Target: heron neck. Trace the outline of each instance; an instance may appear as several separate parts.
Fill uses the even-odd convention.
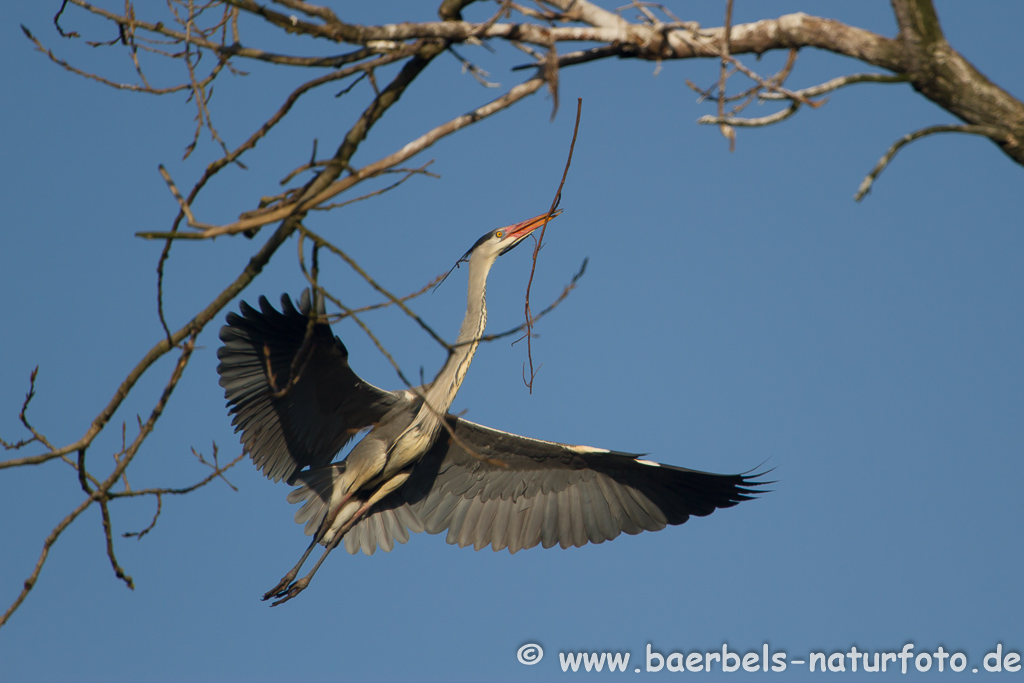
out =
[[[452,352],[425,394],[426,401],[438,414],[444,414],[450,407],[464,379],[484,331],[487,319],[486,300],[486,281],[493,259],[475,263],[471,258],[469,268],[467,310]]]

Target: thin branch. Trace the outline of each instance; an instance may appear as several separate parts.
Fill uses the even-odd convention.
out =
[[[407,57],[414,53],[416,49],[410,47],[365,63],[344,68],[306,82],[293,90],[272,116],[268,119],[243,143],[232,151],[209,165],[190,192],[187,200],[179,200],[179,204],[190,205],[207,182],[223,168],[234,162],[246,152],[254,148],[258,142],[268,134],[287,114],[302,96],[318,87],[335,81],[344,79],[361,72],[365,75],[371,69],[386,65]],[[207,226],[198,222],[183,211],[183,215],[187,217],[191,226],[201,228],[207,231],[216,230],[216,226]],[[170,233],[175,233],[178,217]],[[152,233],[140,233],[141,237]]]
[[[835,78],[819,85],[801,89],[794,92],[806,98],[816,97],[839,89],[848,85],[867,82],[874,83],[903,83],[909,81],[909,77],[901,74],[858,73]],[[759,94],[759,99],[766,100],[792,99],[787,95],[780,92],[765,92]]]
[[[787,89],[769,80],[764,79],[755,72],[751,70],[744,65],[737,58],[730,56],[723,56],[723,60],[728,61],[733,64],[736,69],[768,90],[779,94],[788,99],[794,100],[813,108],[819,108],[825,101],[815,101],[808,98],[795,91]]]
[[[796,113],[800,106],[799,102],[794,101],[787,108],[763,117],[751,118],[727,116],[723,117],[707,115],[698,118],[696,122],[699,124],[705,124],[724,125],[738,127],[757,127],[770,125],[786,119]]]
[[[31,32],[28,28],[22,24],[21,28],[26,37],[35,45],[38,51],[43,53],[53,62],[68,71],[84,78],[95,81],[116,89],[158,95],[168,94],[187,90],[191,88],[193,84],[185,83],[165,88],[153,88],[147,85],[137,85],[115,82],[95,74],[81,70],[54,55],[52,51],[45,47]]]
[[[449,46],[447,51],[461,63],[463,73],[468,73],[473,76],[476,81],[486,88],[495,88],[500,87],[500,83],[489,81],[485,78],[491,75],[485,70],[469,61],[457,52],[453,47]]]
[[[279,246],[294,231],[294,226],[287,220],[253,257],[241,274],[188,323],[173,334],[170,340],[163,339],[153,346],[128,374],[106,406],[97,416],[83,436],[75,442],[34,457],[32,464],[42,462],[87,448],[105,426],[143,374],[161,357],[190,335],[199,331],[215,316],[257,275]]]
[[[147,423],[140,428],[140,432],[129,452],[118,463],[111,474],[89,495],[56,525],[44,542],[43,549],[31,573],[24,583],[22,590],[0,619],[1,628],[23,602],[35,585],[52,546],[67,527],[95,502],[103,502],[109,490],[117,481],[130,463],[142,442],[162,412],[166,403],[178,382],[194,347],[194,336],[191,344],[186,344],[166,386]],[[104,518],[105,531],[109,532],[109,517]],[[80,456],[80,470],[85,446],[78,449]],[[111,553],[110,557],[116,571],[120,569]],[[124,578],[122,570],[118,577]]]
[[[132,577],[126,573],[117,561],[113,544],[112,531],[108,501],[105,497],[98,500],[101,512],[102,526],[105,538],[106,552],[116,577],[122,580],[130,590],[134,590],[134,583]]]
[[[446,274],[442,273],[426,284],[420,289],[407,295],[398,298],[398,301],[404,302],[420,296],[434,289],[439,283],[445,279]],[[377,304],[373,304],[354,309],[352,309],[352,313],[360,313],[385,308],[394,304],[396,301],[388,300]],[[339,316],[335,319],[340,319],[345,316]]]
[[[404,313],[415,321],[423,330],[448,351],[452,351],[452,346],[442,338],[421,318],[405,305],[404,300],[396,296],[382,286],[371,276],[352,258],[345,252],[324,238],[310,230],[303,225],[299,225],[299,229],[302,234],[309,238],[319,247],[325,248],[340,258],[353,270],[358,274],[374,289],[400,308]],[[340,302],[335,302],[339,307],[351,313],[350,309],[340,305]]]
[[[194,216],[188,203],[184,200],[164,165],[160,164],[157,169],[167,185],[170,192],[178,204],[181,211],[185,216],[188,226],[198,229],[207,230],[215,227],[215,226],[197,221]]]
[[[274,115],[241,146],[226,156],[208,166],[203,176],[192,189],[187,200],[181,203],[182,207],[190,205],[207,182],[223,167],[254,146],[259,139],[282,118],[301,95],[318,85],[352,74],[361,69],[369,68],[370,64],[385,63],[396,60],[399,56],[387,56],[367,64],[340,70],[334,74],[310,81],[293,91]],[[163,285],[164,267],[169,255],[173,240],[186,235],[193,239],[207,239],[206,233],[178,233],[178,227],[182,218],[186,214],[183,209],[175,219],[169,233],[142,233],[138,236],[150,238],[161,238],[166,240],[157,268],[158,314],[165,333],[168,349],[176,343],[170,333],[163,314]],[[339,176],[358,146],[357,144],[338,149],[331,165],[326,164],[314,180],[307,184],[306,191],[315,192]],[[411,71],[408,64],[389,87],[394,98],[384,104],[384,110],[396,101],[399,94],[434,55],[425,51],[426,61],[416,61]],[[276,242],[279,236],[287,237],[293,228],[286,220],[271,241]],[[352,129],[376,120],[367,109]],[[279,219],[288,219],[299,207],[289,207],[289,211],[281,215]],[[378,94],[370,108],[377,107],[380,113],[381,96]],[[287,234],[281,233],[287,223],[289,227]],[[295,196],[306,196],[297,192]]]
[[[20,440],[16,442],[8,442],[0,438],[0,442],[6,450],[18,450],[34,442],[38,442],[51,449],[52,447],[45,437],[34,428],[27,420],[27,411],[30,403],[35,395],[35,382],[39,369],[37,365],[30,374],[30,386],[22,405],[19,415],[19,419],[22,424],[31,434],[33,438]],[[33,457],[0,462],[0,469],[37,463]]]
[[[325,290],[319,289],[325,298],[329,300],[343,312],[344,316],[351,318],[370,339],[377,349],[389,362],[392,366],[400,380],[406,387],[412,389],[413,385],[405,375],[398,363],[377,337],[355,312],[355,310],[346,306],[338,299]]]
[[[215,468],[212,472],[196,483],[186,487],[170,488],[155,488],[137,489],[129,491],[113,491],[108,494],[108,498],[113,499],[163,495],[184,495],[192,492],[210,483],[215,479],[220,478],[234,491],[239,490],[222,475],[246,457],[247,453],[241,453],[223,467],[203,463]],[[124,537],[131,537],[138,536],[138,533],[125,533]],[[198,455],[193,448],[192,453]]]
[[[335,181],[312,197],[295,203],[279,206],[256,215],[200,233],[152,232],[137,232],[136,236],[148,239],[208,239],[222,235],[240,233],[280,220],[295,211],[306,211],[346,190],[365,179],[373,177],[414,156],[443,138],[509,107],[516,102],[534,93],[545,84],[544,78],[536,77],[512,88],[502,96],[468,113],[453,119],[432,129],[391,154],[352,172],[343,179]]]
[[[530,299],[530,294],[535,273],[537,258],[541,249],[548,222],[555,214],[561,199],[561,195],[571,163],[575,144],[577,138],[582,108],[582,98],[578,98],[576,115],[573,133],[567,159],[559,185],[554,197],[547,216],[542,224],[539,236],[535,243],[532,259],[531,269],[526,291],[524,308],[526,331],[524,335],[527,341],[528,358],[530,373],[527,381],[524,368],[524,382],[532,395],[533,380],[536,376],[532,355],[532,336],[533,318],[531,314]]]
[[[310,278],[314,295],[314,303],[309,310],[303,338],[289,365],[289,374],[283,383],[279,383],[271,363],[271,351],[269,345],[266,341],[261,350],[265,372],[270,390],[269,396],[276,399],[283,398],[302,377],[306,366],[311,358],[313,335],[319,316],[315,302],[315,293],[321,290],[317,282],[317,269],[314,265],[313,274]],[[302,232],[298,244],[301,255],[303,247]],[[317,251],[316,245],[313,252],[315,262]],[[301,269],[306,272],[304,262]]]
[[[238,57],[287,66],[335,68],[347,63],[364,59],[370,55],[375,54],[377,50],[365,48],[341,55],[304,57],[267,52],[259,49],[246,48],[236,42],[226,44],[208,40],[204,35],[192,32],[175,30],[162,21],[154,22],[147,22],[128,15],[121,15],[102,9],[82,0],[67,0],[64,5],[71,3],[118,26],[131,26],[134,31],[140,29],[154,34],[163,36],[178,44],[189,44],[199,48],[211,50],[224,57]],[[77,38],[77,34],[64,34],[62,30],[61,35],[72,35]]]
[[[156,498],[157,504],[154,515],[149,525],[138,532],[124,532],[121,537],[129,538],[133,537],[140,539],[149,533],[155,527],[162,510],[162,496],[167,495],[185,495],[207,485],[215,479],[220,478],[233,490],[237,491],[236,487],[222,475],[243,460],[247,455],[243,452],[223,467],[208,463],[192,448],[193,454],[197,456],[202,463],[213,467],[214,471],[193,485],[180,488],[149,488],[130,491],[112,492],[108,495],[108,499],[128,498],[146,496],[152,496]]]
[[[869,193],[875,180],[887,166],[900,149],[906,145],[920,138],[937,133],[954,132],[985,136],[997,140],[1002,135],[1001,131],[992,127],[973,125],[935,125],[905,135],[890,147],[860,185],[854,199],[859,202],[865,195]]]
[[[723,123],[738,127],[757,127],[770,125],[789,118],[800,108],[801,102],[782,92],[758,92],[757,97],[761,100],[790,100],[790,104],[787,108],[763,117],[749,118],[730,116],[722,118],[715,116],[703,116],[697,119],[697,124],[716,124]],[[904,75],[895,75],[864,73],[834,78],[822,84],[798,90],[792,92],[804,98],[816,97],[849,85],[868,82],[881,83],[903,83],[910,79]]]
[[[6,624],[10,617],[21,605],[37,583],[41,570],[47,559],[50,549],[67,527],[86,509],[94,502],[91,497],[87,497],[56,525],[44,541],[41,553],[29,576],[24,582],[21,590],[16,598],[0,618],[0,627]]]
[[[156,491],[153,495],[155,496],[157,503],[154,515],[149,525],[137,532],[123,532],[122,537],[126,538],[135,537],[140,540],[154,528],[162,512],[162,492]]]
[[[584,259],[578,271],[572,278],[569,284],[565,286],[561,294],[548,306],[539,313],[531,317],[531,322],[535,323],[543,318],[553,311],[561,304],[576,287],[579,281],[585,273],[586,268],[588,263],[588,259]],[[527,329],[528,323],[525,322],[515,327],[500,333],[496,333],[482,336],[477,341],[484,343],[493,341],[520,333]],[[472,341],[464,343],[472,343]]]
[[[398,187],[415,175],[422,175],[440,180],[441,175],[427,171],[426,168],[433,164],[435,160],[430,160],[416,169],[390,169],[384,173],[400,173],[404,174],[402,178],[387,186],[367,193],[358,197],[342,202],[335,203],[314,207],[315,211],[326,211],[332,209],[339,208],[383,194]]]

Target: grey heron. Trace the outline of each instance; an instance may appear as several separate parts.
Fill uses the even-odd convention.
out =
[[[756,474],[719,475],[646,461],[636,454],[539,440],[496,430],[447,414],[480,342],[487,321],[486,280],[493,263],[554,216],[546,214],[485,233],[463,257],[469,262],[467,310],[453,349],[433,382],[421,387],[387,392],[364,381],[350,369],[346,346],[332,334],[320,307],[305,291],[297,308],[285,294],[279,312],[262,296],[259,311],[242,302],[241,315],[230,313],[221,331],[218,370],[236,430],[255,465],[270,479],[300,485],[287,496],[291,503],[304,503],[295,516],[313,539],[297,564],[262,598],[286,602],[305,589],[327,555],[343,541],[348,553],[384,551],[408,540],[410,532],[447,533],[447,543],[516,551],[536,546],[568,548],[683,523],[691,516],[703,516],[753,497],[759,492]],[[299,581],[295,578],[317,543],[326,548],[311,571]],[[342,462],[331,462],[356,434],[371,429]]]

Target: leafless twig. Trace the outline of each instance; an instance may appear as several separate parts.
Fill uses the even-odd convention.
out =
[[[926,136],[938,133],[955,132],[986,136],[990,138],[996,138],[1002,133],[991,127],[972,125],[935,125],[912,132],[902,137],[890,147],[862,182],[854,196],[855,201],[859,201],[870,192],[875,180],[887,166],[900,149],[911,142]]]
[[[716,116],[704,116],[697,119],[697,124],[718,124],[723,123],[738,127],[757,127],[770,125],[791,117],[801,107],[801,100],[792,98],[784,92],[764,91],[758,85],[756,95],[759,100],[789,100],[790,104],[787,108],[762,117],[750,118],[731,116],[720,117]],[[869,82],[882,83],[899,83],[907,81],[907,77],[902,75],[868,74],[855,74],[836,78],[822,84],[794,91],[793,93],[804,98],[816,97],[852,84]]]
[[[372,277],[352,258],[345,252],[327,240],[304,226],[300,226],[301,233],[312,240],[316,246],[325,248],[340,258],[353,270],[358,274],[374,289],[400,308],[405,314],[411,318],[429,335],[437,342],[450,352],[453,348],[442,338],[420,317],[409,309],[405,304],[403,299],[394,295],[382,286]],[[344,308],[339,302],[339,308]]]
[[[530,293],[535,272],[537,259],[540,251],[548,222],[555,212],[560,202],[562,192],[571,163],[582,111],[582,98],[578,98],[576,115],[573,134],[565,166],[561,180],[541,229],[535,244],[532,259],[531,269],[526,291],[524,308],[525,318],[525,337],[527,341],[529,369],[529,380],[526,376],[526,369],[524,364],[524,382],[532,395],[533,380],[536,376],[532,355],[532,330],[534,319],[531,313],[530,300]]]

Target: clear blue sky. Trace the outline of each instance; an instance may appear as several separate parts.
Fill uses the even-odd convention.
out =
[[[0,635],[0,679],[13,681],[558,680],[558,652],[581,650],[629,651],[639,667],[648,643],[661,652],[719,650],[806,653],[863,650],[963,651],[973,668],[998,643],[1019,653],[1024,646],[1020,482],[1024,477],[1024,240],[1020,168],[982,138],[945,135],[919,141],[901,153],[861,205],[851,199],[863,176],[901,134],[953,119],[903,85],[853,87],[774,128],[741,132],[734,154],[715,129],[693,124],[713,107],[698,104],[683,79],[710,85],[718,69],[712,62],[663,64],[612,60],[561,72],[561,111],[553,123],[543,94],[427,150],[442,180],[415,179],[390,195],[309,219],[395,292],[409,292],[448,268],[483,231],[539,213],[549,205],[563,167],[576,97],[584,97],[583,120],[560,217],[550,228],[534,286],[534,304],[555,298],[585,256],[591,268],[572,298],[538,326],[533,358],[543,365],[531,396],[520,381],[525,349],[502,342],[482,347],[453,408],[475,421],[531,436],[649,454],[653,460],[724,473],[774,466],[774,493],[677,528],[572,550],[476,553],[423,534],[389,554],[332,556],[302,598],[273,610],[260,600],[308,543],[284,494],[244,462],[229,476],[240,491],[215,484],[186,498],[165,499],[160,523],[146,539],[118,539],[119,558],[138,586],[133,593],[112,575],[104,552],[98,509],[80,518],[55,547],[34,592]],[[58,445],[79,439],[128,371],[161,335],[155,309],[155,268],[161,245],[133,238],[137,230],[168,228],[177,209],[156,169],[160,162],[187,188],[217,151],[206,137],[192,159],[181,161],[195,110],[180,96],[162,98],[118,92],[72,76],[32,51],[17,25],[25,24],[60,54],[120,79],[131,75],[123,54],[59,40],[49,23],[60,2],[11,3],[2,26],[0,98],[3,230],[0,245],[0,436],[21,438],[17,416],[32,367],[41,366],[31,418]],[[191,367],[130,475],[133,487],[186,485],[204,475],[188,448],[234,456],[239,451],[215,373],[220,320],[205,331]],[[247,160],[250,170],[226,172],[197,206],[201,221],[226,222],[276,190],[279,177],[308,158],[312,137],[331,150],[367,96],[359,89],[343,99],[316,95]],[[0,608],[6,608],[30,571],[46,534],[82,497],[72,472],[55,465],[0,472]],[[1024,94],[1019,36],[1024,4],[940,2],[938,6],[950,41],[989,77],[1018,96]],[[419,133],[494,97],[443,55],[374,132],[356,160],[371,161]],[[167,313],[177,328],[236,276],[265,236],[176,245],[168,270]],[[220,132],[233,147],[271,113],[292,86],[289,72],[248,64],[252,77],[224,77],[213,102]],[[887,2],[737,2],[736,22],[800,10],[827,15],[891,35],[895,28]],[[387,310],[368,319],[411,375],[436,373],[444,352],[398,312]],[[519,323],[530,255],[521,249],[498,262],[489,285],[491,331]],[[464,302],[464,270],[413,306],[438,329],[454,338]],[[361,376],[382,387],[400,382],[353,324],[336,325]],[[290,243],[243,297],[299,292],[303,284]],[[789,85],[806,86],[865,67],[806,49]],[[116,417],[117,425],[149,410],[172,366],[164,359]],[[338,261],[323,262],[323,281],[353,304],[376,300]],[[507,68],[527,60],[501,46],[497,56],[464,47],[506,88],[525,77]],[[154,508],[151,500],[113,505],[116,535],[147,526]],[[681,16],[718,26],[721,2],[676,4]],[[89,452],[98,465],[120,446],[119,428],[111,427]],[[541,643],[547,656],[533,668],[516,662],[518,647]],[[377,22],[411,15],[389,6]]]

